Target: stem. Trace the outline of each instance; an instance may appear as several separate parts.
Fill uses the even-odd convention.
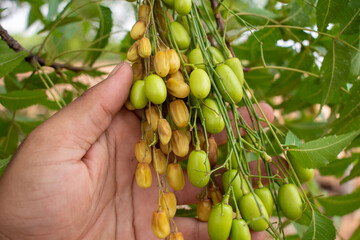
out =
[[[254,70],[269,69],[278,69],[290,71],[297,72],[309,75],[310,76],[317,77],[315,78],[320,78],[320,76],[316,74],[306,71],[294,68],[285,67],[281,66],[270,66],[266,65],[268,66],[259,66],[247,68],[249,72]]]

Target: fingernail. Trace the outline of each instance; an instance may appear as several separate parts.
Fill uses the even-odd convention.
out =
[[[116,74],[117,71],[122,67],[123,63],[122,61],[121,63],[116,66],[109,75],[108,78],[109,78]]]

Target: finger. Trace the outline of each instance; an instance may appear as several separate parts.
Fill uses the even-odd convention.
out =
[[[121,109],[128,96],[132,81],[132,69],[127,63],[123,63],[115,68],[108,78],[88,90],[80,97],[68,105],[58,112],[34,131],[47,132],[47,139],[42,139],[44,142],[55,143],[64,147],[72,148],[80,147],[84,154],[90,147],[107,128],[110,124],[114,115]]]
[[[272,122],[274,118],[274,113],[272,108],[266,103],[261,103],[259,104],[261,108],[269,122]],[[246,107],[242,107],[238,109],[238,110],[240,114],[245,121],[250,127],[254,129],[250,115],[247,110]],[[227,134],[225,129],[220,133],[213,136],[218,144],[219,145],[223,144],[227,142]],[[228,113],[235,135],[235,137],[237,137],[237,133],[232,113],[230,112]],[[262,117],[262,115],[258,107],[254,105],[254,107],[258,116]],[[267,123],[263,121],[260,121],[260,125],[263,127],[267,126]],[[245,130],[241,127],[240,132],[242,136],[246,134]],[[257,126],[254,127],[257,128]]]
[[[207,228],[207,222],[202,222],[194,218],[175,217],[175,222],[179,232],[182,232],[184,239],[203,240],[205,240],[210,239],[208,235]]]

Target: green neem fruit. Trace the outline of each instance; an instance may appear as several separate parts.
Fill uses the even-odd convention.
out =
[[[306,182],[312,180],[314,176],[314,169],[306,168],[302,167],[299,163],[297,159],[296,159],[290,154],[287,155],[294,170],[297,176],[301,182]]]
[[[262,187],[264,188],[259,188],[255,189],[255,191],[256,195],[260,198],[266,209],[269,217],[272,215],[273,209],[273,198],[271,192],[267,187]]]
[[[237,77],[241,84],[242,87],[244,83],[244,74],[242,65],[239,59],[235,57],[236,58],[231,58],[226,60],[225,63],[227,65],[230,67]]]
[[[170,23],[170,28],[173,35],[175,41],[180,50],[185,50],[189,47],[190,43],[190,37],[185,28],[178,22],[174,21],[175,22]]]
[[[215,76],[215,82],[221,94],[225,101],[232,103],[232,102],[237,103],[241,101],[243,96],[243,91],[240,82],[235,74],[231,69],[230,67],[224,64],[221,64],[217,66],[215,70],[219,76],[219,77]]]
[[[192,185],[201,188],[207,185],[209,181],[210,177],[210,163],[206,153],[202,150],[198,151],[199,150],[193,150],[190,154],[188,160],[187,169],[188,177]]]
[[[264,205],[259,197],[255,194],[255,198],[254,195],[250,192],[239,199],[239,208],[242,216],[249,224],[249,226],[252,230],[257,231],[263,231],[268,228],[268,221],[269,219],[268,214]],[[263,216],[263,218],[259,217]]]
[[[207,97],[211,89],[211,84],[210,79],[208,75],[204,70],[200,69],[196,69],[192,71],[190,75],[190,81],[189,79],[190,84],[190,88],[195,97],[202,99]]]
[[[173,9],[174,7],[174,0],[162,0],[163,3],[169,8]]]
[[[182,25],[183,25],[189,35],[190,35],[190,26],[188,20],[186,16],[181,16],[179,15],[176,19],[176,21],[180,23]]]
[[[224,192],[228,192],[227,191],[230,186],[231,185],[229,185],[232,179],[234,179],[231,184],[233,188],[233,192],[236,200],[237,202],[243,195],[243,189],[245,189],[248,193],[249,189],[246,182],[242,176],[241,178],[239,174],[236,169],[232,169],[225,172],[222,176],[222,182],[224,190]],[[230,205],[234,206],[233,199],[234,198],[230,197]]]
[[[189,54],[189,62],[197,67],[201,69],[206,70],[202,54],[201,50],[198,48],[194,48]]]
[[[174,3],[174,7],[176,12],[180,15],[187,15],[191,10],[192,0],[175,0]]]
[[[242,219],[233,219],[231,229],[230,239],[233,240],[251,240],[251,236],[250,232],[249,227],[246,222]]]
[[[298,219],[302,216],[303,210],[303,206],[299,192],[297,188],[294,184],[283,184],[279,189],[278,194],[279,204],[282,211],[285,216],[289,219],[293,220]]]
[[[141,80],[138,80],[134,82],[130,92],[130,101],[133,106],[137,109],[141,109],[145,107],[146,106],[148,102],[148,98],[146,97],[145,88],[145,81]]]
[[[145,80],[145,90],[146,96],[152,103],[157,104],[161,104],[166,100],[167,94],[167,89],[165,84],[162,78],[157,75],[153,74],[150,74]]]
[[[221,52],[221,51],[216,48],[212,46],[209,49],[211,53],[212,57],[213,64],[215,64],[215,65],[225,61],[224,55]]]
[[[227,204],[222,203],[218,203],[220,204],[215,205],[211,211],[208,222],[208,233],[211,240],[227,240],[230,234],[233,216],[233,211],[231,206]]]
[[[219,133],[224,129],[225,125],[225,123],[220,112],[217,102],[213,99],[209,98],[205,98],[203,106],[202,104],[203,113],[205,120],[206,131],[210,133],[215,134]]]

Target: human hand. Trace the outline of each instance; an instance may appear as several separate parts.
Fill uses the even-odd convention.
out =
[[[119,239],[156,239],[151,232],[151,214],[155,210],[158,196],[157,186],[155,180],[149,189],[140,189],[133,178],[137,163],[134,156],[134,145],[141,138],[140,121],[136,115],[122,107],[128,96],[132,80],[132,71],[130,66],[125,63],[113,70],[107,79],[89,90],[82,96],[58,112],[31,133],[18,149],[0,181],[0,239],[7,239]],[[207,224],[188,218],[176,218],[175,222],[186,239],[208,239]],[[178,204],[193,204],[201,190],[194,187],[187,181],[184,189],[176,193]],[[263,239],[263,233],[257,234],[251,239]],[[272,119],[272,110],[269,114]]]

